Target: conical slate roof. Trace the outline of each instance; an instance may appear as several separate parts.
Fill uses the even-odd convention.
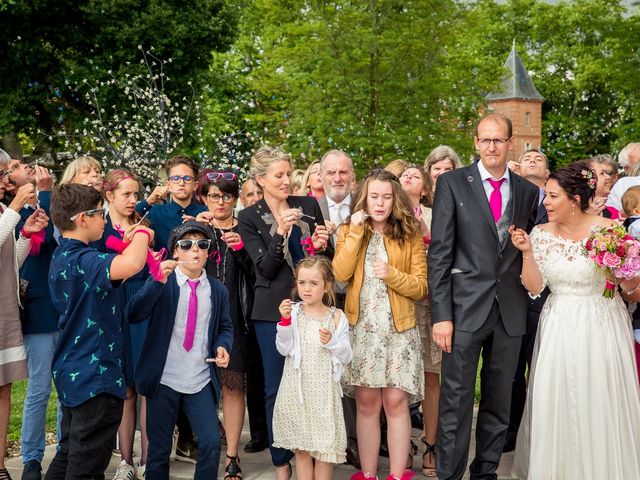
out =
[[[509,73],[502,79],[500,92],[495,93],[491,93],[486,96],[487,101],[491,101],[512,99],[535,100],[544,101],[544,97],[539,93],[524,66],[522,61],[515,48],[515,41],[512,49],[504,65],[508,69]]]

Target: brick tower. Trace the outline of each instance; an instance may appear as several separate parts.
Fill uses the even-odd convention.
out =
[[[544,99],[535,87],[516,50],[514,41],[512,49],[504,65],[508,71],[502,81],[499,92],[486,95],[487,105],[490,110],[504,114],[512,120],[513,126],[513,135],[515,139],[515,146],[513,151],[509,153],[509,160],[517,160],[524,151],[530,148],[541,148],[542,135],[541,130],[541,110]]]

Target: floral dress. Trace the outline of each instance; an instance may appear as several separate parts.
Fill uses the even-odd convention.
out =
[[[351,330],[351,342],[353,353],[353,359],[350,367],[346,371],[342,381],[345,386],[361,386],[373,388],[395,387],[410,394],[410,404],[422,400],[424,392],[424,383],[422,347],[418,329],[414,328],[398,333],[394,326],[386,283],[374,276],[373,264],[376,259],[388,261],[382,234],[374,232],[367,247],[364,271],[364,279],[360,295],[360,308],[358,322]],[[351,389],[345,388],[346,394],[353,395]]]
[[[340,464],[346,460],[347,439],[341,400],[340,385],[332,379],[332,354],[320,341],[319,329],[323,327],[334,333],[336,329],[333,320],[335,309],[331,308],[326,316],[319,318],[308,315],[301,309],[298,315],[298,330],[300,338],[301,361],[299,373],[293,366],[292,356],[286,358],[282,377],[274,408],[273,421],[273,435],[275,447],[309,452],[312,457],[323,462]]]

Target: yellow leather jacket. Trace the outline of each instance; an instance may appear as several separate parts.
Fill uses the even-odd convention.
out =
[[[414,301],[424,299],[428,294],[426,254],[423,239],[417,234],[413,240],[405,242],[401,247],[399,243],[384,236],[384,243],[388,257],[389,273],[385,279],[395,328],[400,333],[416,326]],[[339,229],[333,264],[335,279],[342,282],[348,282],[345,303],[345,312],[350,325],[354,326],[358,322],[359,312],[360,292],[363,284],[365,256],[371,232],[363,226],[345,224]]]

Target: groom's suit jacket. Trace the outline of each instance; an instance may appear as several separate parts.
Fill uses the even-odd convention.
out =
[[[432,323],[453,320],[455,330],[475,332],[485,323],[495,299],[497,299],[503,324],[507,333],[511,336],[524,335],[527,304],[526,292],[520,281],[522,261],[520,251],[514,247],[508,234],[501,243],[476,162],[469,166],[454,170],[440,176],[437,181],[433,207],[432,234],[428,255]],[[535,224],[539,193],[538,187],[510,171],[510,198],[512,214],[510,224],[530,232]]]

